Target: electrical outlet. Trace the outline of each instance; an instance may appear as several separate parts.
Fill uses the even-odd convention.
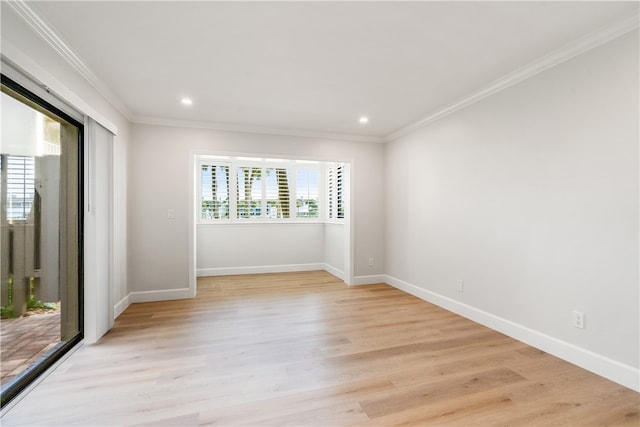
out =
[[[574,310],[572,313],[572,323],[574,327],[581,329],[583,329],[585,324],[585,317],[584,313]]]
[[[170,219],[175,219],[175,214],[174,209],[168,209],[167,214],[167,218]]]
[[[369,258],[368,264],[370,267],[374,266],[375,261],[374,258]]]
[[[457,285],[457,289],[456,287],[457,292],[462,293],[464,292],[464,282],[462,280],[458,280]]]

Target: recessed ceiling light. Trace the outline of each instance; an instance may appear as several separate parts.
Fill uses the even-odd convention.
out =
[[[184,98],[181,99],[181,103],[184,105],[189,106],[193,104],[193,101],[189,98],[184,97]]]
[[[368,123],[369,120],[368,117],[364,116],[362,116],[359,118],[359,122],[362,124],[364,124]]]

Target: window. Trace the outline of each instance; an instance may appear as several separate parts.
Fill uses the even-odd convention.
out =
[[[243,166],[236,168],[237,174],[237,206],[236,210],[237,214],[237,218],[258,218],[262,216],[262,168],[258,167],[251,167]]]
[[[343,184],[344,164],[302,160],[272,159],[200,155],[196,160],[199,169],[197,191],[199,223],[289,222],[318,221],[328,220],[337,221],[344,219],[344,203]]]
[[[337,219],[344,219],[344,195],[343,178],[344,166],[343,164],[339,164],[336,169],[336,197]]]
[[[274,168],[266,168],[266,214],[267,218],[286,219],[290,218],[290,200],[289,173],[287,169],[283,167]]]
[[[328,204],[327,217],[330,220],[337,220],[344,219],[344,166],[343,162],[338,164],[333,164],[328,167],[327,174],[327,206]]]
[[[319,218],[319,169],[311,167],[296,168],[296,218]]]
[[[35,195],[35,168],[34,157],[28,156],[21,156],[9,155],[3,157],[3,163],[6,162],[6,179],[7,183],[6,216],[7,220],[26,220],[29,216],[31,212]]]
[[[291,160],[242,157],[199,156],[199,215],[201,223],[214,223],[220,221],[236,222],[255,221],[290,221],[303,216],[291,216],[295,206],[297,188],[294,183],[296,162]],[[308,212],[311,204],[310,214],[303,217],[318,218],[317,211],[318,201],[317,190],[306,188],[303,197]],[[310,170],[316,186],[320,172],[320,164],[305,169]],[[309,194],[315,194],[315,201],[308,202]]]
[[[330,220],[336,220],[336,190],[337,192],[336,183],[336,166],[330,165],[327,169],[327,218]]]
[[[221,165],[201,164],[201,219],[229,219],[229,165]]]

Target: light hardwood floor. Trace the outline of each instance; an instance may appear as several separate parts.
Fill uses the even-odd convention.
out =
[[[637,393],[386,285],[348,287],[326,272],[276,274],[203,278],[198,281],[198,295],[196,299],[131,305],[117,320],[114,328],[96,345],[82,347],[2,419],[2,425],[227,425],[319,425],[323,426],[450,425],[459,426],[640,425],[640,397]]]

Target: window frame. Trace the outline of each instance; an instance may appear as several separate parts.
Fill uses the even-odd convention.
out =
[[[262,222],[265,210],[265,181],[261,176],[266,172],[264,166],[259,161],[232,161],[231,163],[230,176],[234,178],[230,180],[230,187],[234,190],[230,192],[230,204],[233,208],[231,210],[234,215],[230,216],[231,222],[243,223],[248,222]],[[261,168],[260,189],[261,196],[260,199],[260,216],[238,217],[238,210],[239,202],[238,193],[238,170],[245,167],[254,168]],[[251,188],[251,193],[254,191]]]
[[[0,397],[0,408],[4,409],[22,392],[37,382],[47,371],[71,352],[74,347],[81,343],[85,336],[85,290],[84,286],[85,264],[85,160],[85,124],[81,119],[85,116],[76,116],[76,112],[70,109],[58,99],[46,99],[36,92],[31,84],[26,85],[21,81],[14,80],[15,76],[8,77],[4,69],[0,76],[2,91],[47,116],[52,115],[77,129],[77,143],[76,162],[69,162],[69,167],[74,169],[77,174],[75,179],[77,187],[75,193],[78,198],[74,200],[76,221],[75,228],[75,238],[67,241],[76,245],[76,253],[68,260],[76,263],[76,268],[70,268],[68,272],[69,276],[74,278],[77,287],[75,301],[77,312],[73,313],[77,327],[75,334],[57,344],[32,365],[4,385]],[[73,208],[67,213],[73,216]],[[61,332],[65,325],[61,324]],[[6,65],[3,59],[2,66]]]
[[[233,224],[262,224],[285,223],[315,223],[326,222],[325,194],[326,168],[327,162],[306,160],[286,159],[274,159],[254,157],[205,155],[196,155],[197,172],[196,177],[196,224],[200,225]],[[229,166],[229,218],[202,218],[202,212],[203,190],[202,183],[202,166]],[[261,215],[243,218],[238,217],[238,169],[244,167],[261,167]],[[288,178],[289,202],[289,218],[274,218],[267,215],[268,198],[267,193],[267,169],[286,169]],[[316,169],[318,173],[318,217],[297,217],[298,190],[297,185],[297,173],[298,169]]]
[[[322,170],[322,165],[318,162],[296,161],[292,176],[294,187],[294,196],[292,206],[293,215],[298,222],[324,222],[325,219],[323,214],[325,201],[323,199],[323,178],[325,175]],[[318,215],[315,217],[298,217],[297,202],[299,197],[298,188],[298,170],[308,170],[310,169],[314,169],[318,171],[318,187],[317,185],[318,197],[317,205]]]
[[[263,219],[267,222],[281,221],[286,222],[290,222],[290,220],[295,219],[295,200],[294,198],[296,194],[295,187],[295,175],[292,169],[283,163],[269,162],[263,169],[263,173],[265,177],[263,184],[264,189],[262,198],[263,202],[263,213],[264,211]],[[276,173],[276,190],[279,194],[280,188],[277,176],[277,170],[285,170],[287,175],[288,205],[288,217],[274,218],[267,215],[269,199],[268,194],[267,180],[266,177],[268,176],[267,169],[273,169]]]
[[[216,160],[215,163],[211,160],[206,161],[199,157],[197,165],[198,169],[197,178],[198,185],[197,186],[197,199],[196,204],[198,212],[198,223],[204,223],[212,221],[215,222],[222,222],[229,221],[232,215],[233,207],[231,203],[232,181],[233,181],[231,173],[231,162],[224,160]],[[206,219],[202,218],[202,204],[203,200],[202,195],[202,167],[204,166],[224,166],[229,167],[229,181],[228,185],[229,199],[229,218]]]
[[[326,176],[325,180],[326,186],[326,207],[325,214],[327,223],[344,224],[346,215],[346,197],[344,192],[345,186],[345,176],[346,166],[344,162],[333,162],[326,165]]]

